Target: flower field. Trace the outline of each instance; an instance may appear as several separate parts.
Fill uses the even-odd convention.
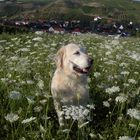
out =
[[[140,38],[124,38],[116,39],[112,37],[105,37],[92,34],[87,34],[78,36],[68,35],[55,35],[36,32],[37,33],[11,35],[5,34],[0,35],[0,139],[5,140],[83,140],[140,140]],[[65,119],[69,119],[73,118],[73,120],[67,122],[67,128],[59,128],[56,114],[54,108],[50,89],[51,79],[55,69],[55,64],[53,59],[55,54],[59,48],[71,42],[78,43],[86,47],[90,56],[94,59],[93,69],[88,78],[91,101],[92,107],[90,104],[91,111],[86,108],[80,107],[77,111],[73,111],[73,106],[70,108],[64,108],[66,115]],[[77,114],[83,117],[87,117],[85,115],[90,113],[90,119],[85,120],[87,121],[77,126],[74,122],[78,119]]]

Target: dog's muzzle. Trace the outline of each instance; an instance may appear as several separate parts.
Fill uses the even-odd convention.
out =
[[[77,72],[78,73],[82,74],[86,74],[90,72],[93,62],[93,59],[89,58],[88,62],[89,64],[89,66],[84,68],[80,68],[78,65],[71,61],[70,61],[73,65],[73,70]]]

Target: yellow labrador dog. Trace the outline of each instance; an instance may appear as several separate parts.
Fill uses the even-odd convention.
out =
[[[55,109],[57,113],[60,126],[64,125],[64,121],[62,115],[62,106],[68,106],[73,105],[77,106],[81,105],[83,106],[88,104],[89,100],[89,95],[87,85],[87,75],[89,72],[91,68],[93,61],[86,53],[86,50],[79,45],[77,44],[69,44],[59,49],[56,55],[56,60],[55,58],[57,68],[55,72],[52,80],[51,89],[52,94],[54,102]]]

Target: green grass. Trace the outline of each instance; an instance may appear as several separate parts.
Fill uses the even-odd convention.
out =
[[[70,140],[68,139],[85,140],[91,139],[98,140],[121,140],[121,136],[128,136],[136,139],[140,139],[140,113],[139,109],[140,91],[140,38],[129,38],[115,39],[107,37],[103,37],[96,35],[87,34],[79,36],[65,35],[59,35],[45,34],[39,35],[32,33],[30,34],[20,34],[12,35],[4,34],[0,35],[0,111],[0,138],[3,140],[54,140]],[[96,107],[91,113],[92,120],[90,121],[82,127],[76,127],[72,120],[67,122],[67,127],[63,129],[60,129],[58,123],[56,114],[54,108],[50,90],[51,81],[55,67],[53,59],[55,54],[59,48],[70,42],[75,42],[83,45],[87,48],[89,55],[93,56],[94,62],[93,69],[89,76],[89,87],[91,102]],[[12,117],[8,119],[8,114],[13,113]],[[24,121],[29,118],[31,119],[28,122],[24,123]],[[132,109],[134,110],[127,110]]]

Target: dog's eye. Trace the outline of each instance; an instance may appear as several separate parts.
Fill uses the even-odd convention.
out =
[[[73,54],[78,55],[80,55],[80,53],[81,52],[77,51]]]

